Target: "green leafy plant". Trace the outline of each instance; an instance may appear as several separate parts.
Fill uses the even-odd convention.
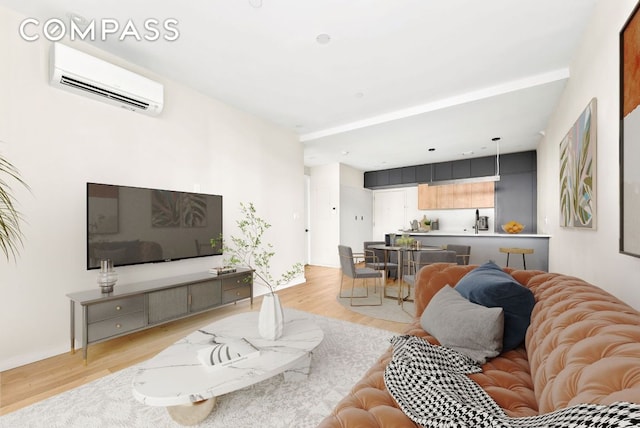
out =
[[[9,162],[0,155],[0,247],[9,261],[11,255],[15,260],[18,254],[18,249],[23,243],[22,241],[23,235],[20,228],[20,222],[23,220],[21,215],[17,210],[15,204],[15,200],[11,192],[11,188],[9,184],[10,180],[15,181],[29,189],[29,187],[22,179],[17,169]]]
[[[240,203],[242,217],[236,223],[241,233],[240,236],[230,236],[228,240],[221,237],[211,239],[211,247],[217,247],[221,245],[225,258],[225,264],[232,266],[245,266],[253,270],[256,282],[261,283],[273,294],[277,287],[290,281],[304,271],[301,263],[297,263],[276,279],[271,273],[270,268],[271,260],[275,253],[272,244],[263,241],[263,234],[272,226],[258,215],[253,203]]]
[[[396,245],[403,247],[408,247],[412,246],[415,240],[412,236],[411,238],[408,234],[403,234],[402,236],[396,239]]]

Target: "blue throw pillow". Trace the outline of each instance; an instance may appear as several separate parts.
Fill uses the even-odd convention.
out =
[[[455,290],[470,301],[488,307],[502,307],[504,312],[503,352],[514,349],[523,342],[530,320],[531,314],[535,301],[533,294],[529,289],[521,285],[510,275],[506,273],[493,262],[487,262],[466,274],[455,286]]]

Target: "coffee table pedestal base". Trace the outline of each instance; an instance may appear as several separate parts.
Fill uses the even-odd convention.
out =
[[[197,425],[204,420],[211,414],[216,402],[216,398],[214,396],[213,398],[189,404],[172,406],[166,408],[172,419],[179,424],[185,426]]]
[[[310,351],[306,356],[302,357],[296,364],[296,365],[287,370],[283,373],[285,382],[294,381],[302,381],[308,378],[311,370],[311,361],[312,355]]]

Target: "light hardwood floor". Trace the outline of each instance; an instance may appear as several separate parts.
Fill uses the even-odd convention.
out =
[[[82,352],[67,353],[0,373],[0,415],[8,413],[115,372],[150,358],[182,337],[202,326],[231,314],[259,309],[262,298],[256,298],[252,308],[248,300],[147,330],[89,346],[88,363],[85,367],[82,361]],[[306,283],[278,291],[283,306],[343,320],[402,333],[407,325],[405,324],[371,318],[345,309],[336,299],[340,283],[341,269],[313,266],[307,266],[305,270]]]

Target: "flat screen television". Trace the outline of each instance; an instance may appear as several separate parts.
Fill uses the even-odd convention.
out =
[[[101,259],[111,259],[115,266],[162,262],[223,254],[221,246],[211,247],[210,242],[211,238],[219,238],[222,233],[222,195],[216,195],[114,185],[109,184],[87,183],[87,269],[99,268]]]

